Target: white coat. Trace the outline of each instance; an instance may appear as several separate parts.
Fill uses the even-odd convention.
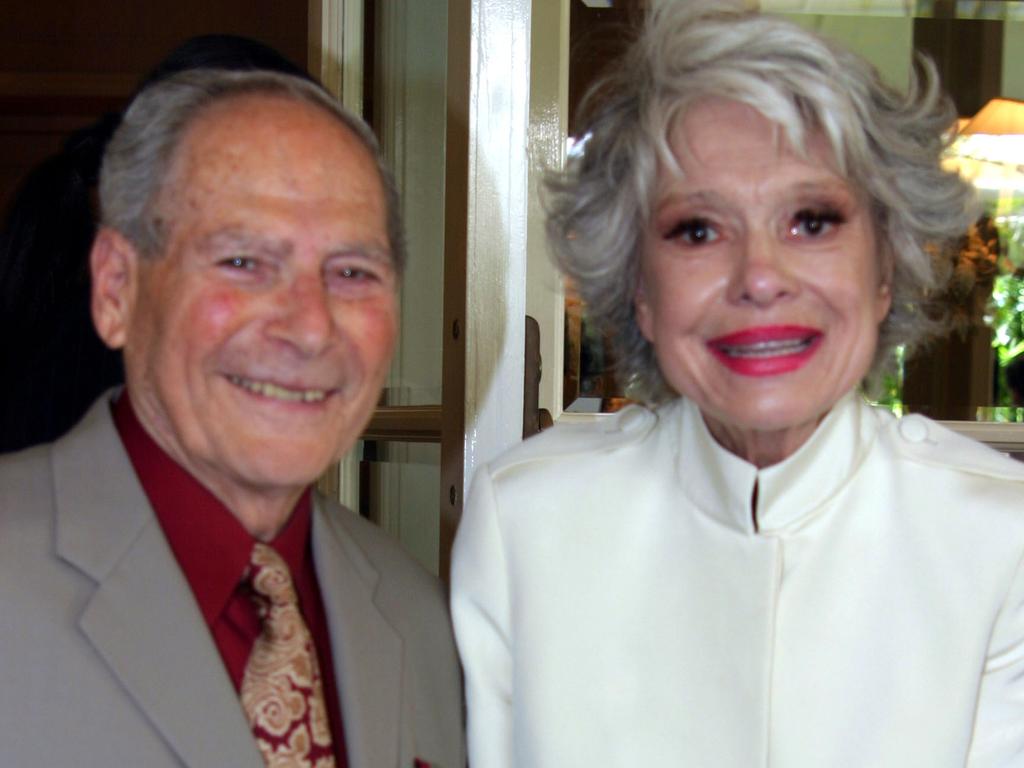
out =
[[[627,768],[932,768],[1024,765],[1024,466],[917,415],[899,420],[851,395],[839,402],[801,449],[781,464],[760,470],[718,447],[693,404],[681,399],[654,412],[635,407],[596,425],[558,427],[513,449],[477,473],[455,544],[452,577],[453,618],[467,686],[470,761],[473,768]]]

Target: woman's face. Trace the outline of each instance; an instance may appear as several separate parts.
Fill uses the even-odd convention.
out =
[[[778,462],[799,448],[830,408],[863,378],[873,361],[879,325],[890,307],[889,286],[881,271],[870,213],[862,196],[835,172],[832,154],[823,135],[810,135],[806,159],[787,146],[782,130],[751,107],[727,100],[707,100],[695,104],[675,126],[669,142],[683,174],[661,173],[642,265],[636,305],[639,328],[653,346],[666,381],[699,406],[713,435],[728,449],[761,467]]]

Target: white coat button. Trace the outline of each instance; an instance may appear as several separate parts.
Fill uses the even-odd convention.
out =
[[[913,443],[918,443],[923,442],[928,439],[928,427],[926,421],[920,416],[911,415],[901,419],[899,429],[901,436],[907,441]]]

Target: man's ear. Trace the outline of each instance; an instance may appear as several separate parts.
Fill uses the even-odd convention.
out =
[[[91,306],[93,321],[99,336],[112,350],[124,346],[136,300],[138,286],[139,254],[133,245],[123,236],[115,230],[104,227],[98,231],[90,253],[91,285]]]

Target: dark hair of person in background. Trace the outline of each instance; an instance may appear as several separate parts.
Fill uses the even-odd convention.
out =
[[[110,113],[93,124],[72,134],[59,153],[44,160],[25,177],[4,215],[0,239],[0,328],[0,452],[12,451],[57,438],[75,424],[100,393],[124,379],[120,352],[108,349],[94,332],[90,309],[89,253],[97,222],[95,194],[103,152],[121,117]],[[263,69],[309,78],[309,74],[267,45],[243,37],[216,34],[193,37],[170,53],[140,84],[139,89],[183,70],[203,68],[242,70]]]

